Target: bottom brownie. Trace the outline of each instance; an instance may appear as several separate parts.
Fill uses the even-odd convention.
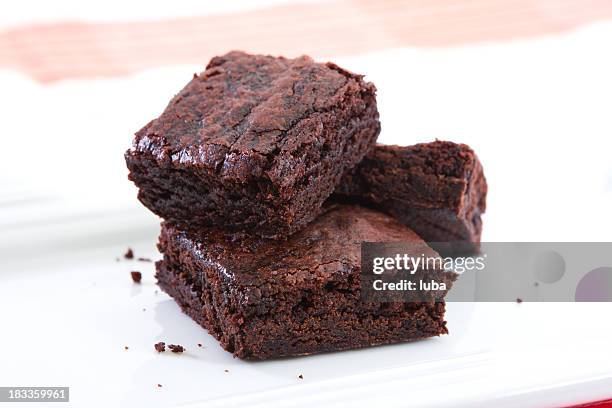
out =
[[[177,301],[182,310],[219,340],[223,348],[241,358],[258,359],[300,355],[416,340],[447,333],[444,317],[445,305],[442,299],[415,303],[380,303],[362,301],[360,294],[360,242],[423,242],[411,230],[384,214],[357,206],[339,205],[328,209],[308,227],[285,242],[248,239],[239,243],[233,242],[220,231],[210,229],[193,232],[181,230],[166,223],[162,225],[159,247],[165,258],[157,263],[157,277],[160,287]],[[445,273],[449,288],[455,274]]]

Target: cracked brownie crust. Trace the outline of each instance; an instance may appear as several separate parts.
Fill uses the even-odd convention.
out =
[[[423,242],[416,234],[387,215],[358,206],[348,205],[334,205],[325,209],[322,215],[306,228],[283,242],[258,239],[247,239],[237,244],[220,231],[213,229],[186,231],[164,222],[158,247],[165,257],[157,263],[156,276],[162,289],[175,299],[184,311],[220,341],[222,347],[241,358],[258,359],[299,355],[415,340],[447,333],[444,317],[445,302],[393,303],[363,302],[360,296],[360,242]],[[455,278],[449,273],[449,287]]]
[[[486,204],[487,185],[481,164],[472,149],[466,145],[443,141],[437,141],[409,146],[377,145],[364,159],[360,164],[343,179],[335,194],[338,199],[358,202],[388,213],[410,227],[426,241],[432,243],[449,243],[452,245],[437,248],[440,252],[467,253],[476,251],[479,246],[482,228],[481,214],[485,212]]]
[[[130,178],[139,188],[138,199],[156,214],[178,225],[221,226],[229,230],[253,232],[260,236],[272,238],[283,238],[297,231],[315,218],[322,204],[334,190],[346,172],[353,168],[373,146],[380,130],[374,85],[363,81],[362,76],[348,72],[331,63],[319,64],[306,57],[291,59],[232,52],[211,60],[204,72],[194,77],[181,92],[174,97],[160,117],[152,121],[137,133],[132,148],[125,153]]]

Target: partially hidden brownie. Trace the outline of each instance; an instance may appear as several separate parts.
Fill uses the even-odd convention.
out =
[[[362,242],[423,242],[413,231],[385,214],[355,205],[331,205],[307,227],[284,242],[251,238],[238,242],[233,241],[222,231],[215,229],[185,230],[163,222],[159,245],[164,259],[157,262],[156,277],[161,288],[177,301],[182,310],[219,340],[223,348],[243,359],[264,359],[349,349],[416,340],[448,333],[444,319],[445,303],[441,298],[418,302],[370,302],[360,297],[360,247]],[[457,275],[444,271],[432,271],[432,276],[450,286]],[[438,256],[432,249],[426,249],[427,256]]]
[[[442,141],[437,141],[409,146],[377,145],[364,159],[359,165],[344,178],[334,194],[337,199],[352,201],[367,205],[391,215],[412,229],[427,242],[433,243],[437,250],[444,254],[472,253],[478,250],[482,231],[481,214],[485,212],[486,206],[487,185],[481,164],[473,150],[468,145]]]
[[[354,74],[331,63],[316,63],[307,56],[294,59],[231,52],[223,56],[213,58],[203,72],[192,79],[170,102],[162,114],[136,133],[132,148],[124,155],[130,172],[129,177],[139,188],[138,198],[148,208],[166,220],[185,226],[221,226],[227,230],[278,239],[286,237],[302,228],[315,218],[325,200],[329,197],[345,174],[355,166],[374,145],[380,130],[374,85],[364,81],[361,75]]]

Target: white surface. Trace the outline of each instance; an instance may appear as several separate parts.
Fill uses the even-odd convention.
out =
[[[67,81],[44,88],[13,72],[0,73],[2,159],[0,163],[0,305],[3,326],[0,338],[0,385],[70,385],[73,405],[161,405],[181,403],[216,405],[258,403],[264,406],[310,406],[324,401],[338,405],[439,406],[551,406],[612,397],[610,304],[449,304],[450,336],[418,343],[262,363],[246,363],[232,358],[163,294],[155,294],[151,264],[115,260],[130,244],[139,256],[154,256],[158,221],[137,203],[134,188],[127,182],[122,153],[130,144],[132,133],[157,114],[198,67],[175,67],[115,80]],[[612,207],[611,116],[612,24],[601,24],[563,36],[534,41],[430,51],[402,50],[337,61],[358,72],[364,72],[377,84],[383,125],[382,142],[405,144],[441,138],[471,144],[482,159],[490,186],[484,238],[488,240],[611,241]],[[160,340],[188,347],[185,355],[156,354],[152,344]],[[145,278],[141,287],[131,284],[129,270],[142,269]]]

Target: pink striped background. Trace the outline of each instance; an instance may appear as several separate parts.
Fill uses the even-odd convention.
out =
[[[406,46],[433,47],[451,46],[489,41],[501,41],[547,35],[569,30],[591,22],[612,18],[612,0],[427,0],[336,0],[312,4],[289,4],[225,15],[201,16],[142,22],[100,23],[65,22],[22,26],[0,32],[0,69],[7,68],[23,72],[44,83],[63,79],[123,75],[148,68],[177,64],[204,64],[211,56],[224,53],[231,49],[241,49],[253,52],[291,56],[306,54],[316,57],[344,56]]]

